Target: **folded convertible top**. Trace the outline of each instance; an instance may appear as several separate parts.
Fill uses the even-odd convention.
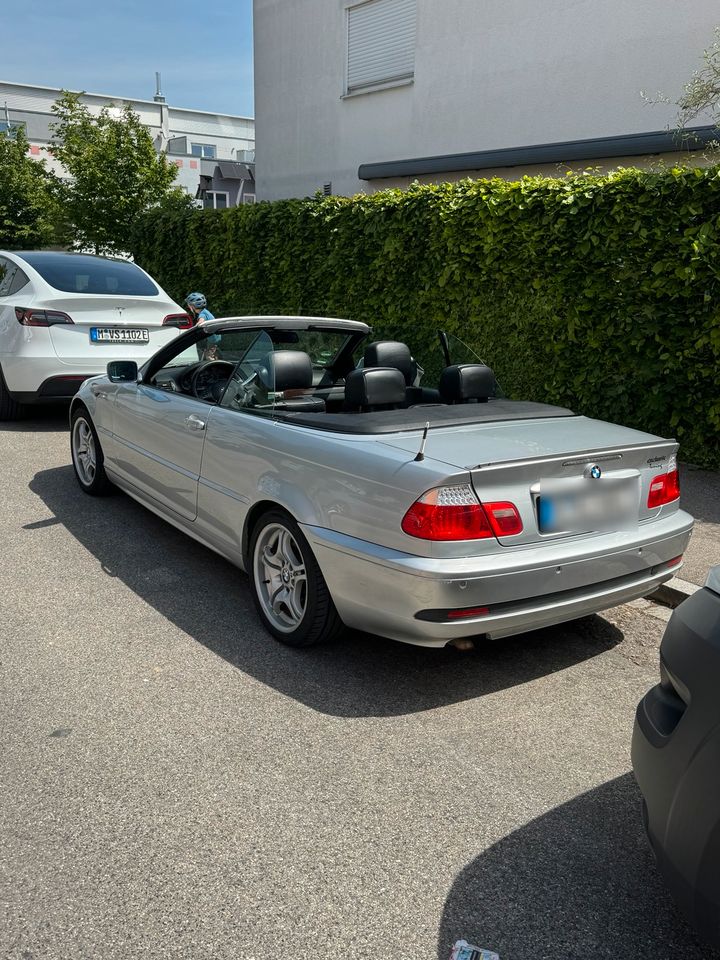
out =
[[[503,399],[492,399],[485,403],[448,405],[442,404],[422,404],[410,408],[359,413],[316,413],[275,411],[279,419],[320,430],[352,434],[387,434],[422,429],[429,421],[430,429],[442,427],[479,423],[578,416],[572,411],[565,408],[534,402]]]

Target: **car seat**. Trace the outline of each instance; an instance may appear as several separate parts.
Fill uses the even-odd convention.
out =
[[[347,411],[366,412],[401,408],[405,406],[405,381],[400,370],[394,367],[375,367],[352,370],[347,376],[345,386],[345,407]]]
[[[484,364],[459,364],[446,367],[442,372],[439,385],[439,393],[442,400],[445,404],[459,404],[473,402],[484,403],[496,395],[496,382],[493,370]]]
[[[430,388],[415,386],[414,382],[417,375],[417,363],[412,357],[409,347],[405,343],[394,341],[376,341],[367,345],[364,352],[363,368],[395,368],[401,372],[405,381],[406,393],[405,402],[407,406],[423,403],[437,403],[440,398],[437,390]]]
[[[313,383],[313,371],[311,359],[307,353],[293,350],[278,350],[266,356],[258,369],[258,377],[265,388],[275,396],[273,407],[277,411],[308,412],[325,412],[325,403],[323,399],[312,395]]]

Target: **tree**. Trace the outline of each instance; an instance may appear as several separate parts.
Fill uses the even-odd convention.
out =
[[[684,131],[699,115],[709,112],[716,126],[720,126],[720,26],[715,31],[715,41],[703,53],[703,66],[694,72],[689,82],[685,85],[683,94],[677,102],[678,110],[678,128]]]
[[[63,212],[63,231],[67,242],[77,249],[92,249],[97,253],[121,253],[130,249],[130,236],[135,219],[150,207],[167,203],[182,203],[183,192],[172,184],[178,171],[162,153],[157,153],[150,133],[128,104],[120,110],[103,107],[99,115],[93,115],[80,100],[80,95],[65,91],[52,107],[57,119],[53,125],[52,154],[65,168],[68,178],[59,181],[58,190]]]
[[[45,169],[44,162],[35,160],[28,156],[28,142],[22,127],[18,127],[0,135],[0,248],[32,248],[46,246],[54,241],[57,212],[54,191],[54,177]]]

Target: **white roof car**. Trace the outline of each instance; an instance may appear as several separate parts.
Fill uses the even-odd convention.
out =
[[[0,421],[19,418],[24,404],[69,400],[86,378],[103,373],[110,359],[134,359],[140,364],[193,323],[187,314],[137,264],[95,256],[52,251],[0,251]]]

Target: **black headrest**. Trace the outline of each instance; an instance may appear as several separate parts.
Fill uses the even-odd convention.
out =
[[[345,393],[346,404],[351,407],[369,407],[398,404],[405,402],[405,381],[401,372],[396,368],[375,367],[352,370],[346,378]]]
[[[258,370],[258,375],[266,388],[278,392],[294,389],[308,389],[312,387],[313,370],[310,357],[305,352],[290,350],[278,350],[266,356]]]
[[[411,385],[415,375],[415,370],[410,351],[407,345],[397,341],[377,341],[371,343],[365,348],[363,366],[374,368],[378,367],[395,368],[402,372],[406,385]]]
[[[491,397],[495,396],[496,386],[495,375],[491,368],[483,364],[460,364],[447,367],[442,371],[439,386],[441,398],[445,403],[461,403],[471,400],[486,401]]]

